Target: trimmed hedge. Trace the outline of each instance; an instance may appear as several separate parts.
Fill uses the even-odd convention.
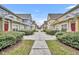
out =
[[[52,35],[56,35],[54,34],[59,31],[56,30],[45,30],[46,33]]]
[[[77,33],[61,33],[61,35],[59,34],[60,35],[56,35],[58,40],[63,43],[74,48],[79,49],[79,32],[75,32]]]
[[[56,36],[57,37],[64,34],[66,32],[59,32],[55,33]]]
[[[40,32],[46,32],[47,30],[48,29],[44,29]]]
[[[26,36],[27,35],[31,35],[36,31],[34,30],[22,30],[18,32],[24,32]]]
[[[34,32],[35,31],[25,31],[25,35],[32,35]]]
[[[14,44],[22,39],[22,36],[25,34],[22,32],[0,32],[0,51],[1,49]]]

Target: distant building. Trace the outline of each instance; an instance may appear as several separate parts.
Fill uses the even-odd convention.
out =
[[[47,21],[44,21],[44,24],[41,25],[41,30],[46,30],[47,28]]]
[[[32,21],[32,30],[36,30],[37,29],[37,25],[35,21]]]
[[[25,28],[27,30],[32,30],[32,18],[31,14],[15,14],[18,16],[22,18],[22,22],[27,25]]]
[[[55,29],[57,30],[71,32],[78,32],[79,30],[79,4],[77,5],[73,8],[68,11],[58,18],[52,23]]]
[[[6,8],[1,5],[0,6],[0,31],[6,31],[4,32],[11,31],[16,31],[29,29],[30,31],[32,27],[32,19],[31,14],[24,14],[21,18],[21,16],[15,14]]]
[[[52,30],[54,30],[53,22],[57,20],[56,19],[60,17],[62,14],[48,14],[47,21],[47,29]]]

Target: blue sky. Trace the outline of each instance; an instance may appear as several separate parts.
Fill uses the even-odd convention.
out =
[[[35,20],[39,26],[40,25],[44,22],[43,21],[47,20],[47,17],[48,13],[54,13],[52,14],[56,13],[54,14],[59,13],[64,13],[75,6],[74,4],[6,4],[2,5],[4,6],[10,10],[15,13],[27,14],[31,13],[29,14],[33,14],[32,15],[33,20]]]

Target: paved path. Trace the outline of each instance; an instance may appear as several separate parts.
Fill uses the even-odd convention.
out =
[[[50,51],[50,52],[46,43],[45,40],[55,40],[56,38],[55,36],[47,35],[47,34],[45,34],[44,32],[35,32],[34,35],[30,35],[30,36],[24,36],[25,41],[27,39],[27,40],[35,40],[34,44],[33,44],[32,50],[31,50],[30,55],[51,55]],[[28,39],[27,39],[28,38]]]
[[[24,36],[23,38],[24,38],[25,41],[26,39],[28,40],[55,40],[56,38],[55,36],[52,36],[52,35],[47,35],[45,32],[35,32],[34,35],[28,35],[28,36]],[[27,39],[28,38],[28,39]]]

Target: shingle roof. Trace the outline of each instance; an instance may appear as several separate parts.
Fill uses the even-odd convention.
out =
[[[15,14],[18,16],[22,18],[23,19],[32,19],[31,14]]]
[[[76,9],[79,8],[79,4],[76,5],[76,6],[66,12],[61,16],[59,18],[69,13],[70,12],[71,12]]]
[[[1,8],[6,11],[19,18],[21,17],[18,16],[14,13],[5,7],[0,4],[0,8]]]
[[[50,17],[50,19],[54,20],[58,18],[64,14],[48,14],[48,17]],[[49,19],[48,18],[48,20],[49,20]]]

